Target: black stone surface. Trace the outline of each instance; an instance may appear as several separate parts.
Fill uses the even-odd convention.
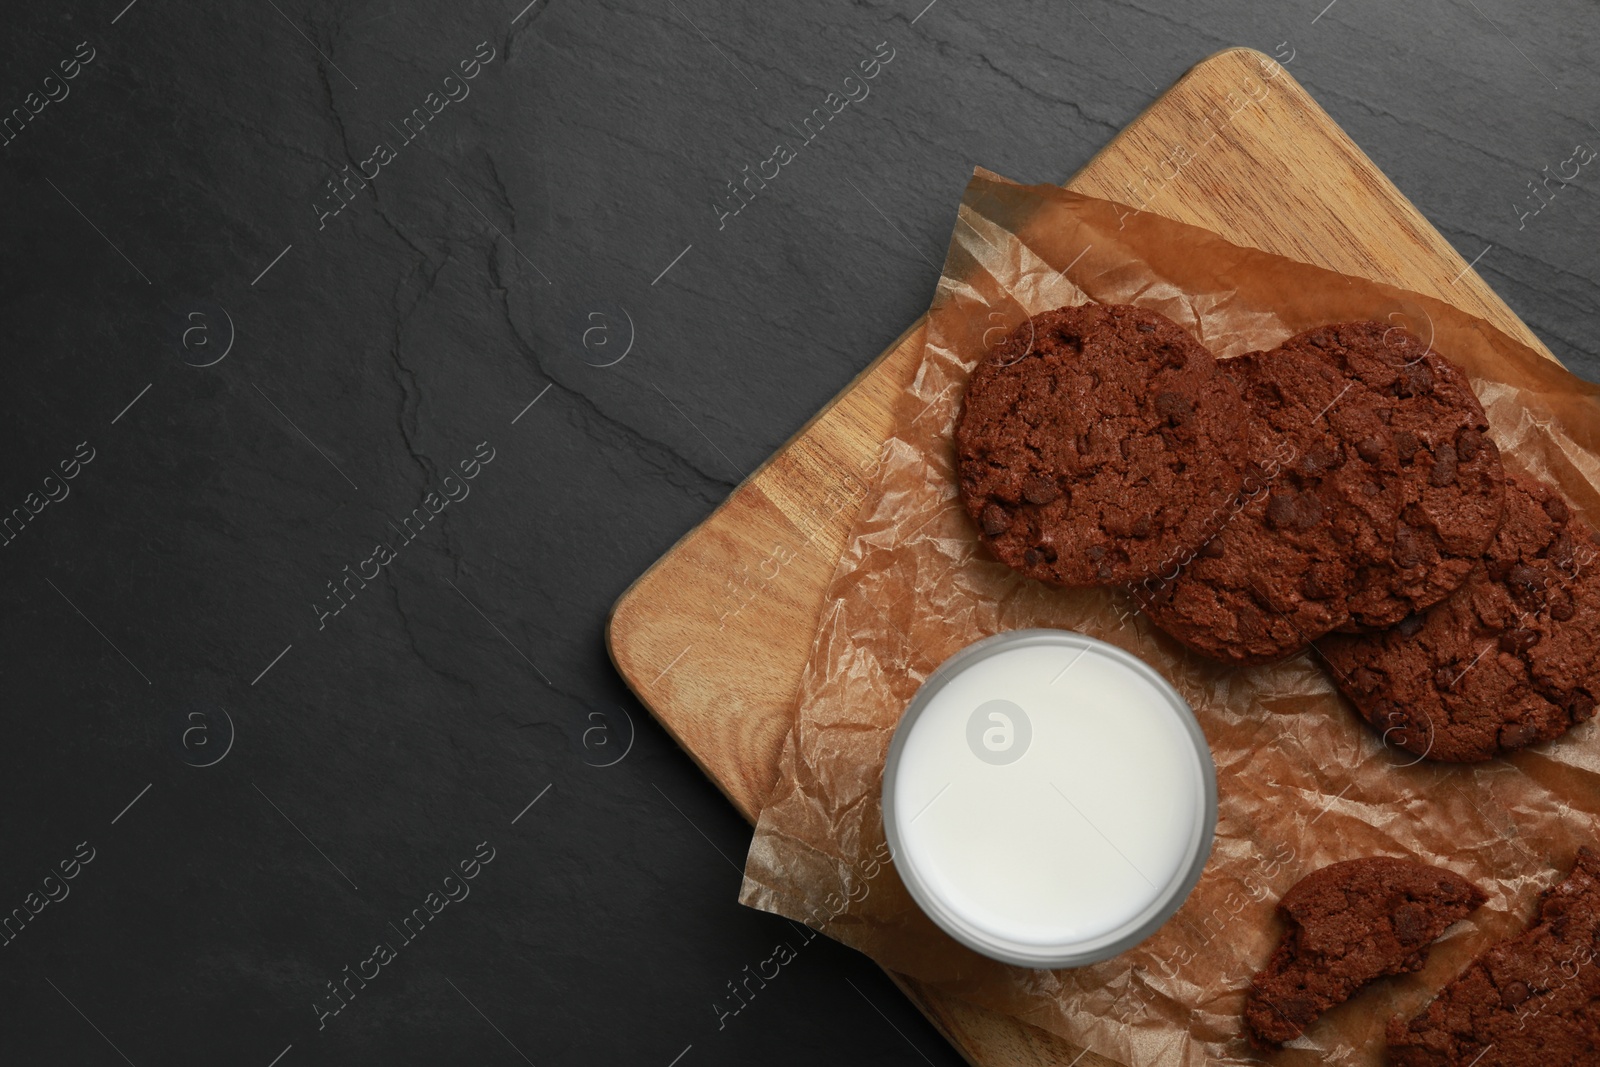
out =
[[[957,1063],[961,1060],[867,960],[818,938],[736,1015],[728,988],[798,931],[734,903],[748,828],[627,692],[606,660],[602,625],[617,595],[909,323],[929,298],[955,203],[974,163],[1026,181],[1064,180],[1190,65],[1230,44],[1288,55],[1295,74],[1572,368],[1596,376],[1596,170],[1587,168],[1534,216],[1529,184],[1599,136],[1591,49],[1600,15],[1585,2],[1132,3],[1121,0],[768,4],[327,0],[224,4],[71,0],[6,8],[0,116],[24,108],[4,134],[0,512],[39,507],[0,544],[5,723],[0,914],[40,906],[0,943],[0,1062],[85,1064],[534,1064]],[[759,161],[882,41],[894,52],[869,88],[736,216],[718,220],[715,193]],[[397,927],[460,863],[493,849],[490,861],[409,940]],[[363,165],[381,142],[390,150],[338,214],[326,182]],[[458,495],[408,543],[390,525],[446,487]],[[328,988],[348,967],[379,971],[334,1015]],[[379,571],[334,615],[329,587],[348,567]],[[493,460],[459,479],[480,445]],[[364,564],[383,540],[395,558]],[[384,942],[395,958],[363,965]]]

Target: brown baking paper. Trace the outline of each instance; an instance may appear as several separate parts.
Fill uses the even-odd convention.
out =
[[[1438,300],[1231,244],[1211,232],[1050,186],[1020,186],[979,170],[966,190],[928,323],[926,351],[827,594],[778,778],[750,848],[741,901],[805,922],[934,988],[1035,1025],[1124,1064],[1242,1064],[1260,1061],[1239,1036],[1244,993],[1281,934],[1274,903],[1300,877],[1332,861],[1374,855],[1408,857],[1454,869],[1489,892],[1489,904],[1437,942],[1425,971],[1378,983],[1326,1016],[1274,1063],[1381,1063],[1383,1026],[1394,1014],[1412,1014],[1478,951],[1525,924],[1540,890],[1566,871],[1580,843],[1593,843],[1600,807],[1600,752],[1592,723],[1551,744],[1479,766],[1434,765],[1384,745],[1345,705],[1310,652],[1257,669],[1231,669],[1199,658],[1150,628],[1123,591],[1054,589],[1025,579],[985,555],[957,498],[951,431],[967,374],[985,348],[1032,314],[1087,299],[1135,304],[1167,314],[1223,358],[1272,346],[1305,328],[1348,319],[1388,319],[1413,331],[1468,371],[1508,463],[1555,480],[1592,524],[1600,519],[1600,392],[1494,328]],[[880,806],[882,768],[892,732],[918,685],[948,656],[983,636],[1034,625],[1073,629],[1116,644],[1155,665],[1192,705],[1215,759],[1221,800],[1214,849],[1200,882],[1178,914],[1147,941],[1110,961],[1076,970],[1036,971],[998,964],[962,947],[932,924],[913,903],[887,856]]]

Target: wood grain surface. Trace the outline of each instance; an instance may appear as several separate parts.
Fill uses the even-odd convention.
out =
[[[893,405],[913,373],[923,345],[920,320],[623,594],[614,608],[607,635],[613,661],[631,689],[746,818],[754,822],[776,773],[779,753],[792,721],[795,694],[828,583],[872,474],[879,447],[890,433]],[[1230,49],[1199,63],[1098,153],[1067,186],[1213,230],[1231,241],[1447,300],[1548,356],[1546,348],[1282,67],[1253,49]],[[928,990],[912,979],[890,975],[973,1065],[1111,1064],[1047,1033]]]

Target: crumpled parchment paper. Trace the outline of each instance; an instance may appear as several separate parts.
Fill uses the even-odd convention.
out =
[[[1052,1032],[1125,1064],[1230,1065],[1261,1061],[1238,1035],[1247,984],[1281,934],[1274,903],[1299,878],[1328,862],[1368,855],[1411,857],[1453,869],[1489,891],[1489,904],[1437,943],[1422,973],[1382,981],[1326,1016],[1273,1063],[1382,1063],[1382,1027],[1395,1014],[1411,1014],[1478,951],[1524,925],[1540,889],[1557,879],[1600,823],[1600,741],[1591,722],[1552,744],[1479,766],[1436,765],[1384,746],[1341,699],[1311,652],[1250,670],[1225,668],[1190,654],[1142,620],[1126,592],[1060,590],[1023,579],[985,555],[957,499],[951,431],[968,371],[989,345],[1033,313],[1087,299],[1142,305],[1171,317],[1223,358],[1271,346],[1308,327],[1351,319],[1388,319],[1426,339],[1469,372],[1508,463],[1556,481],[1591,524],[1600,520],[1600,391],[1481,321],[1435,299],[1231,244],[1211,232],[1051,186],[1023,186],[979,170],[966,190],[929,320],[924,363],[898,410],[896,427],[828,590],[777,782],[759,821],[747,861],[741,901],[815,926],[897,972]],[[1220,813],[1213,852],[1200,883],[1177,915],[1146,942],[1112,960],[1076,970],[1034,971],[993,962],[959,945],[919,912],[888,859],[880,807],[882,766],[892,732],[917,686],[942,660],[980,637],[1032,625],[1075,629],[1121,646],[1155,665],[1192,704],[1219,771]]]

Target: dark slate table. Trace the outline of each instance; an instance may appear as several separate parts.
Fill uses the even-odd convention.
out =
[[[70,2],[11,6],[2,50],[4,465],[0,470],[0,609],[5,701],[0,1062],[85,1064],[534,1064],[957,1063],[959,1059],[868,961],[819,938],[735,1014],[729,986],[797,936],[791,925],[734,903],[748,828],[623,688],[601,644],[607,609],[627,584],[838,390],[927,304],[958,193],[975,163],[1025,181],[1062,181],[1193,62],[1230,44],[1293,52],[1297,77],[1467,256],[1571,368],[1600,373],[1590,319],[1600,295],[1593,170],[1538,201],[1531,185],[1599,135],[1592,4],[1560,2],[1127,3],[1120,0],[770,4],[330,0]],[[734,215],[726,192],[882,41],[894,55],[861,98]]]

